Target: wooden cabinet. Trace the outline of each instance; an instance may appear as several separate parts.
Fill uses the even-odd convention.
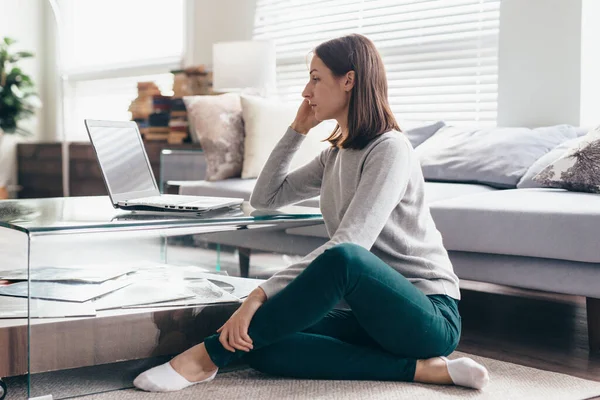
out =
[[[60,143],[18,144],[18,181],[22,188],[19,194],[19,198],[32,198],[59,197],[63,196],[62,179],[62,155]],[[69,144],[69,187],[71,196],[85,196],[108,195],[94,151],[90,143],[81,143],[75,142]],[[160,154],[163,149],[200,149],[200,144],[169,144],[165,142],[146,142],[145,147],[157,182],[160,176]]]
[[[18,195],[21,198],[61,197],[63,195],[62,176],[62,152],[60,143],[18,143],[17,148],[18,178],[18,183],[22,188]]]

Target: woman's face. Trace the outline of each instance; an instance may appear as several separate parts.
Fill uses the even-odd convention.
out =
[[[302,92],[302,96],[308,100],[315,114],[316,119],[320,121],[335,119],[339,120],[346,115],[351,92],[347,90],[347,85],[345,85],[345,77],[335,77],[332,72],[323,62],[320,58],[315,55],[311,61],[309,71],[309,81]]]

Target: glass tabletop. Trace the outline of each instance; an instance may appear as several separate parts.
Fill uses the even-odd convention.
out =
[[[108,196],[96,196],[94,197],[78,197],[35,199],[24,199],[0,201],[0,226],[29,233],[67,231],[83,229],[114,230],[125,229],[136,227],[160,228],[164,227],[191,226],[211,224],[242,223],[265,223],[285,220],[304,221],[319,221],[323,219],[318,208],[295,206],[289,206],[267,211],[254,209],[247,201],[239,207],[191,215],[171,213],[151,213],[128,211],[113,208],[111,201]]]

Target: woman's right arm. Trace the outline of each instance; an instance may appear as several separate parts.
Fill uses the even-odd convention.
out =
[[[325,150],[307,164],[289,173],[289,166],[294,155],[311,129],[319,123],[314,117],[314,113],[310,107],[307,100],[304,100],[299,109],[295,120],[272,151],[259,176],[255,187],[250,198],[250,204],[256,209],[274,209],[314,197],[319,195],[327,155],[330,149]]]
[[[304,135],[295,131],[290,127],[271,153],[260,174],[250,198],[251,206],[258,209],[274,209],[314,197],[319,195],[321,186],[327,149],[321,153],[310,162],[289,173],[289,168],[292,158],[304,139]]]

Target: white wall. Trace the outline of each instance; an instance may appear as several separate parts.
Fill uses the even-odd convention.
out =
[[[45,103],[46,89],[43,70],[46,54],[46,47],[43,40],[44,36],[45,22],[43,11],[43,0],[0,0],[0,38],[8,36],[18,41],[14,46],[15,50],[30,51],[37,55],[32,59],[23,60],[20,64],[25,73],[30,74],[37,86],[37,90],[43,103]],[[32,132],[36,139],[42,137],[45,123],[44,118],[44,108],[37,111],[37,117],[23,123],[22,127]]]
[[[580,117],[581,63],[581,0],[503,0],[501,6],[499,52],[498,126],[536,126],[566,123],[578,126]]]
[[[581,69],[581,103],[580,122],[581,126],[588,127],[596,126],[600,125],[600,25],[599,21],[600,17],[600,1],[596,0],[582,0],[582,23],[581,46],[582,50]]]
[[[193,3],[192,36],[192,42],[188,44],[188,51],[185,62],[186,66],[201,64],[212,65],[212,44],[223,41],[252,40],[256,0],[189,0],[188,4]]]

